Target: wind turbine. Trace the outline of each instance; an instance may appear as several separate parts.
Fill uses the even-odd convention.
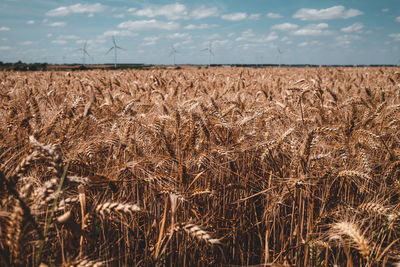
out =
[[[209,67],[211,64],[211,55],[215,56],[214,55],[212,48],[212,43],[210,40],[208,48],[203,49],[200,51],[208,51],[209,53]]]
[[[175,49],[174,45],[171,45],[171,51],[169,55],[169,56],[173,56],[173,62],[175,66],[176,64],[175,58],[176,54],[176,53],[180,53]]]
[[[114,68],[118,67],[117,66],[117,49],[126,50],[120,47],[116,44],[115,38],[116,37],[112,36],[113,44],[113,46],[108,50],[106,54],[107,54],[114,49]]]
[[[83,48],[76,49],[79,51],[82,51],[82,64],[85,65],[85,55],[88,55],[90,58],[90,56],[87,51],[86,49],[87,47],[87,41],[85,41],[85,43],[83,47]]]
[[[278,51],[277,58],[277,59],[279,67],[281,66],[281,59],[283,52],[279,49],[281,48],[277,48],[277,53]]]

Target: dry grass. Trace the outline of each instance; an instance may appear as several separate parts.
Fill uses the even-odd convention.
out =
[[[39,257],[43,266],[112,266],[197,265],[331,266],[335,264],[353,266],[388,266],[400,261],[400,167],[400,70],[396,68],[227,68],[189,69],[179,70],[40,72],[0,72],[0,266],[34,265]],[[63,170],[68,164],[65,180],[59,191]],[[43,253],[38,249],[44,239]]]

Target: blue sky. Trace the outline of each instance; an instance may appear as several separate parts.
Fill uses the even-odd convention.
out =
[[[114,52],[106,54],[113,44],[111,37],[115,36],[116,43],[125,50],[117,50],[119,63],[173,64],[174,57],[172,51],[176,50],[175,59],[177,64],[208,64],[210,43],[212,52],[211,63],[237,63],[248,64],[252,63],[295,64],[400,64],[400,0],[383,0],[379,1],[363,0],[281,0],[246,0],[176,1],[129,1],[117,0],[101,1],[2,0],[0,4],[0,62],[14,62],[20,60],[26,62],[71,63],[83,61],[82,50],[86,42],[86,49],[89,55],[84,56],[86,63],[112,63],[114,59]]]

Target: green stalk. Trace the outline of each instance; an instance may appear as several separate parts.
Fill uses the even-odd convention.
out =
[[[66,165],[65,166],[56,192],[56,196],[53,202],[53,203],[50,214],[47,220],[44,231],[43,238],[40,243],[37,256],[36,257],[35,267],[39,266],[41,262],[41,257],[46,241],[46,237],[49,229],[51,225],[57,204],[59,195],[62,189],[63,184],[70,164],[70,160],[68,160]]]

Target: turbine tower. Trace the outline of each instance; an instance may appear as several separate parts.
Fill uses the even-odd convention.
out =
[[[124,49],[120,47],[116,44],[115,38],[116,37],[112,36],[113,46],[108,50],[106,54],[107,54],[114,49],[114,68],[118,67],[117,66],[117,49],[119,49],[124,50]]]
[[[280,68],[281,65],[281,59],[283,52],[279,49],[281,48],[277,48],[277,53],[278,51],[277,57],[277,61]]]
[[[210,67],[211,63],[211,55],[215,56],[214,55],[212,48],[212,43],[210,40],[208,48],[203,49],[200,51],[208,51],[209,55],[209,64],[208,64]]]
[[[82,65],[85,65],[85,57],[87,54],[90,58],[90,56],[87,51],[86,49],[87,47],[87,41],[85,41],[85,43],[83,47],[83,48],[76,49],[79,51],[82,51]]]
[[[171,45],[171,51],[169,55],[169,56],[173,56],[173,63],[175,67],[176,64],[176,59],[175,61],[176,57],[176,54],[179,53],[175,48],[174,45]]]

